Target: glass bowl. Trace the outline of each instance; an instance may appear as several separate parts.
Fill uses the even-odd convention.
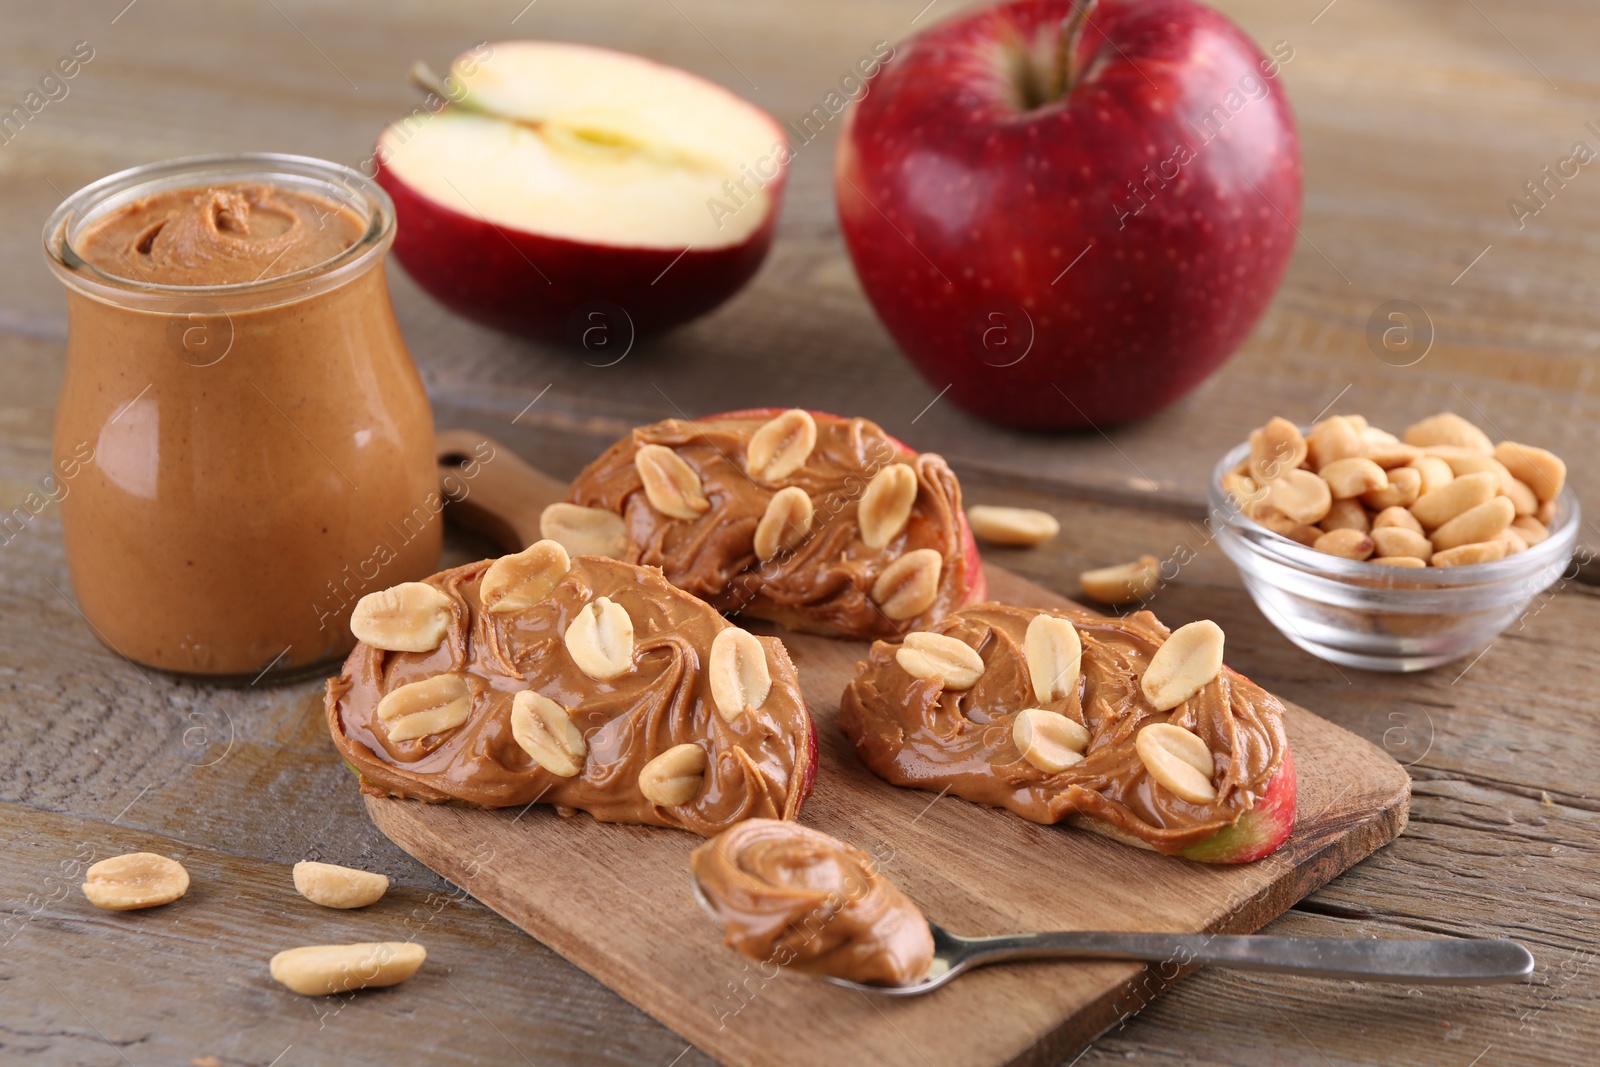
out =
[[[1524,613],[1534,598],[1562,578],[1571,561],[1580,522],[1580,506],[1569,484],[1560,494],[1549,538],[1525,551],[1490,563],[1450,568],[1402,568],[1344,559],[1311,548],[1269,530],[1245,516],[1220,481],[1250,453],[1247,441],[1230,450],[1214,467],[1208,488],[1209,522],[1215,538],[1236,566],[1254,602],[1283,635],[1304,650],[1336,664],[1370,670],[1399,672],[1423,670],[1475,654]]]

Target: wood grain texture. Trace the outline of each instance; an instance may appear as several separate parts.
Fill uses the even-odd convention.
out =
[[[973,500],[1044,507],[1063,521],[1063,536],[1037,551],[991,551],[991,560],[1071,595],[1077,570],[1150,553],[1197,552],[1154,605],[1170,625],[1211,616],[1229,632],[1229,661],[1262,684],[1393,753],[1413,774],[1412,823],[1397,841],[1271,923],[1272,932],[1398,936],[1427,931],[1521,938],[1539,957],[1538,979],[1528,986],[1426,991],[1199,971],[1098,1041],[1075,1064],[1574,1064],[1600,1059],[1600,962],[1594,949],[1600,838],[1592,683],[1600,594],[1568,581],[1473,663],[1399,679],[1337,670],[1296,650],[1257,614],[1229,565],[1198,529],[1201,478],[1215,453],[1275,412],[1307,419],[1332,400],[1392,426],[1444,406],[1565,453],[1589,514],[1600,514],[1597,450],[1600,180],[1588,166],[1519,229],[1505,202],[1567,153],[1600,111],[1596,8],[1557,0],[1340,0],[1336,5],[1217,0],[1256,40],[1294,45],[1282,77],[1298,116],[1307,173],[1302,240],[1273,308],[1233,361],[1190,399],[1145,424],[1061,437],[1014,435],[960,416],[904,364],[863,299],[837,234],[830,194],[831,129],[797,158],[773,254],[751,288],[715,314],[604,369],[452,318],[395,270],[396,309],[444,425],[484,430],[552,474],[569,476],[632,424],[683,412],[791,402],[871,416],[916,446],[946,451]],[[710,1060],[552,952],[472,901],[444,909],[433,926],[464,949],[429,948],[471,1004],[436,982],[356,999],[322,1032],[309,1005],[266,984],[265,956],[303,939],[385,935],[357,918],[273,911],[288,863],[313,857],[386,871],[413,907],[451,889],[377,833],[322,732],[312,685],[221,691],[139,673],[98,644],[76,614],[52,504],[0,544],[0,802],[0,917],[25,916],[81,842],[201,856],[251,904],[208,918],[171,911],[114,923],[71,896],[55,902],[0,951],[0,1061],[96,1065],[179,1063],[210,1053],[226,1064],[295,1064],[540,1062],[696,1065]],[[439,67],[471,42],[516,35],[581,40],[633,50],[698,71],[787,118],[807,111],[857,57],[956,11],[954,0],[823,0],[802,5],[703,0],[585,0],[228,4],[59,2],[0,12],[0,103],[14,105],[76,40],[91,40],[97,57],[0,155],[0,510],[21,508],[49,470],[49,432],[66,332],[64,297],[39,255],[39,227],[63,195],[116,169],[171,156],[276,149],[359,163],[382,125],[416,104],[404,71],[418,57]],[[1437,337],[1426,359],[1409,369],[1384,365],[1367,345],[1366,324],[1379,303],[1402,297],[1425,307]],[[449,563],[485,555],[486,545],[455,536]]]
[[[687,856],[697,837],[599,824],[583,816],[563,819],[544,806],[495,812],[368,797],[373,820],[401,847],[715,1057],[731,1065],[803,1064],[863,1058],[883,1064],[967,1065],[1052,1062],[1071,1056],[1181,973],[1179,959],[1164,964],[1046,963],[980,970],[929,996],[902,1000],[870,997],[777,972],[720,948],[719,925],[703,915],[688,890]],[[884,872],[941,925],[973,936],[1056,928],[1248,933],[1398,835],[1408,816],[1409,777],[1387,753],[1295,706],[1286,719],[1299,782],[1297,830],[1281,850],[1251,865],[1215,866],[1155,855],[1061,827],[1041,827],[1003,811],[924,791],[895,789],[870,774],[836,724],[840,698],[868,644],[779,632],[800,672],[802,689],[817,723],[821,761],[815,790],[801,820],[873,853]],[[995,599],[1030,606],[1064,606],[1066,600],[994,566],[986,568]]]

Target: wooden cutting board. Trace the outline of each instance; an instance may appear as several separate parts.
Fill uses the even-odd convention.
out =
[[[713,1056],[731,1065],[878,1063],[909,1066],[1060,1063],[1183,973],[1180,966],[1062,961],[1004,965],[975,971],[937,992],[918,998],[874,997],[767,970],[721,946],[719,928],[691,896],[687,858],[700,838],[676,830],[600,824],[583,815],[564,819],[546,806],[493,812],[368,797],[368,808],[378,827],[402,848]],[[1147,853],[1069,828],[1042,826],[956,798],[891,787],[868,772],[837,725],[838,700],[867,645],[783,632],[819,731],[820,775],[800,820],[874,853],[883,869],[931,918],[957,933],[981,935],[1065,928],[1250,932],[1396,836],[1407,822],[1410,777],[1393,759],[1372,744],[1291,704],[1286,720],[1299,782],[1297,828],[1283,849],[1249,866],[1209,866]],[[1062,606],[1066,600],[1001,568],[987,567],[992,597],[1024,605]]]

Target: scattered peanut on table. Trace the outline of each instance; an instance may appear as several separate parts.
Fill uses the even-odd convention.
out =
[[[1304,434],[1289,420],[1277,417],[1249,435],[1250,453],[1222,478],[1222,486],[1244,514],[1265,528],[1320,551],[1343,558],[1396,567],[1458,566],[1495,561],[1520,552],[1547,539],[1567,472],[1563,461],[1547,450],[1510,441],[1495,443],[1470,421],[1452,413],[1441,413],[1412,424],[1400,438],[1370,425],[1364,417],[1335,415],[1320,421]]]

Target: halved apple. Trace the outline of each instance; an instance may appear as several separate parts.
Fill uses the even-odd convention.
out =
[[[437,112],[421,110],[383,130],[374,153],[377,180],[395,200],[398,224],[394,253],[418,284],[453,310],[495,328],[555,341],[614,345],[686,322],[725,301],[753,275],[770,247],[790,153],[784,130],[769,114],[720,86],[685,71],[618,51],[566,43],[509,40],[479,47],[455,60],[445,84],[449,104]]]

